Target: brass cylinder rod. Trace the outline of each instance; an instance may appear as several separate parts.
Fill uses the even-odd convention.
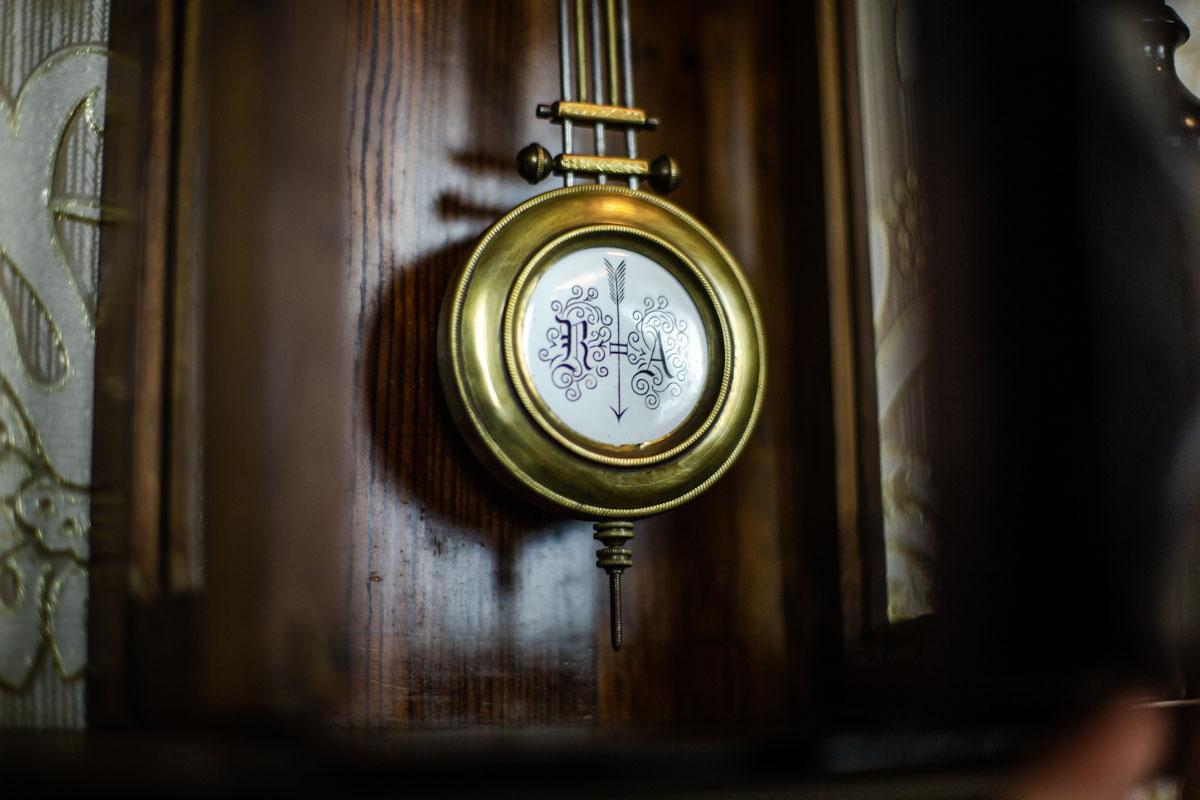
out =
[[[621,610],[621,573],[632,566],[632,552],[625,545],[634,537],[632,521],[605,521],[594,524],[594,538],[605,546],[596,552],[597,567],[604,569],[609,576],[610,602],[610,640],[614,651],[620,651],[623,635]]]
[[[618,32],[615,5],[615,0],[606,0],[606,23],[605,27],[607,48],[607,61],[609,81],[608,99],[613,103],[619,102],[620,94],[618,54]]]
[[[631,31],[629,8],[629,0],[620,0],[620,62],[623,93],[622,101],[626,107],[634,107],[634,86],[633,81]],[[635,160],[638,156],[637,139],[637,130],[628,126],[625,130],[626,156]],[[639,189],[639,178],[631,175],[628,180],[629,188]],[[657,120],[653,127],[647,126],[651,130],[657,128]],[[615,94],[612,101],[617,102]]]
[[[560,88],[563,100],[570,102],[573,98],[573,90],[570,71],[571,63],[570,17],[569,0],[559,0],[559,38],[560,60]],[[562,119],[562,152],[568,154],[573,153],[573,127],[571,119]],[[569,171],[563,174],[564,186],[568,187],[574,185],[574,173]]]
[[[599,175],[649,175],[651,170],[649,162],[642,159],[632,159],[615,156],[605,156],[573,155],[563,154],[554,158],[553,163],[553,169],[556,173],[568,170]]]
[[[604,56],[601,42],[602,24],[600,10],[600,0],[591,0],[591,52],[593,93],[596,104],[605,104],[603,60]],[[594,150],[597,156],[604,156],[606,152],[606,127],[603,122],[597,121],[593,127],[594,135]],[[601,171],[596,173],[597,183],[603,184],[607,183],[607,174]]]
[[[649,162],[643,159],[632,159],[623,157],[571,155],[556,156],[550,164],[550,169],[557,174],[569,169],[577,172],[630,177],[645,177],[658,194],[668,194],[678,187],[681,177],[678,164],[672,157],[662,155]]]
[[[584,0],[575,0],[575,11],[574,18],[575,40],[576,81],[578,89],[578,100],[583,101],[588,101],[587,68],[586,39],[585,28]]]
[[[641,108],[564,100],[548,104],[539,104],[536,109],[536,113],[539,118],[548,119],[553,123],[575,122],[581,124],[591,124],[602,122],[618,127],[634,127],[652,130],[657,128],[658,120],[651,117]]]

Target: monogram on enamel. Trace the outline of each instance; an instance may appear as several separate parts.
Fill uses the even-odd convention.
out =
[[[708,354],[702,320],[691,296],[671,271],[642,254],[613,247],[595,247],[573,252],[546,269],[531,297],[524,334],[531,378],[544,403],[566,424],[587,437],[610,444],[637,444],[667,435],[690,415],[703,389]]]
[[[679,397],[688,378],[686,352],[688,345],[688,324],[673,312],[665,295],[643,297],[640,308],[633,310],[634,329],[623,334],[621,327],[621,306],[625,300],[626,262],[604,259],[609,294],[604,299],[596,288],[571,287],[570,296],[565,302],[557,299],[550,301],[555,324],[546,331],[547,347],[538,350],[538,358],[550,365],[552,380],[570,401],[579,401],[584,390],[598,390],[603,380],[606,389],[616,391],[610,410],[619,424],[628,409],[624,399],[632,392],[650,409],[658,408],[663,392]],[[602,305],[606,298],[611,305],[611,315]]]

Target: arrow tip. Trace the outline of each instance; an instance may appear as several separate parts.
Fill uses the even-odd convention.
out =
[[[610,406],[610,409],[614,414],[619,423],[624,414],[628,409],[628,407],[623,408],[619,411],[615,408]]]

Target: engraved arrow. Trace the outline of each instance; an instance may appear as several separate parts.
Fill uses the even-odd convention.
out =
[[[627,352],[621,340],[620,315],[620,305],[624,298],[625,286],[626,262],[623,260],[615,266],[606,258],[605,265],[609,284],[610,296],[616,307],[616,335],[614,344],[610,346],[610,352],[617,356],[617,403],[615,407],[609,406],[619,424],[622,417],[628,408],[623,406],[621,400],[621,357]]]

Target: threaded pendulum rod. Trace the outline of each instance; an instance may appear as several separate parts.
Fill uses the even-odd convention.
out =
[[[605,569],[609,576],[610,600],[610,639],[614,651],[620,651],[622,640],[621,575],[624,570],[632,566],[632,552],[624,546],[634,535],[632,522],[614,521],[610,522],[599,522],[594,525],[594,538],[604,544],[603,548],[597,551],[597,567]]]
[[[619,651],[622,643],[621,581],[621,572],[613,572],[609,575],[610,595],[610,638],[613,651]]]

